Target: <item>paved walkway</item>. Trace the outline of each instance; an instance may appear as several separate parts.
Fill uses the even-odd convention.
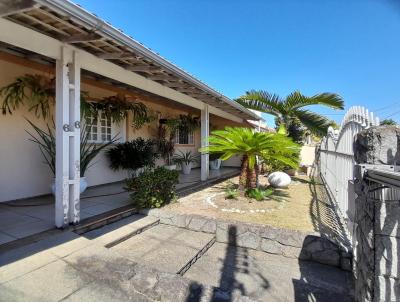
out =
[[[30,198],[8,203],[0,203],[0,245],[54,228],[54,197],[50,195]],[[119,182],[88,188],[81,196],[81,220],[110,211],[131,204],[129,193],[123,190],[124,182]],[[193,169],[190,175],[185,175],[181,174],[179,178],[178,190],[191,187],[201,183],[200,178],[200,169]],[[216,179],[237,172],[239,168],[224,167],[219,170],[214,170],[210,171],[210,180]]]
[[[315,263],[299,261],[252,250],[212,242],[212,235],[190,231],[157,223],[157,218],[135,215],[80,236],[69,231],[49,237],[33,244],[0,254],[0,301],[169,301],[173,302],[188,301],[319,301],[350,301],[348,294],[351,282],[349,274],[338,269]],[[188,262],[193,264],[187,271],[182,270]]]

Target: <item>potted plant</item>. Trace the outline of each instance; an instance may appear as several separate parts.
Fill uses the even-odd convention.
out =
[[[194,117],[190,114],[184,115],[180,114],[178,118],[165,118],[159,119],[159,125],[157,135],[157,140],[158,150],[160,154],[166,162],[165,168],[169,170],[176,170],[176,164],[174,162],[173,157],[175,149],[175,145],[176,133],[179,128],[180,132],[183,129],[190,132],[193,131],[200,126],[199,117]]]
[[[185,151],[187,152],[180,151],[178,155],[177,153],[173,158],[174,162],[178,164],[182,169],[182,173],[186,175],[190,174],[193,164],[194,163],[198,162],[198,157],[194,155],[193,156],[191,151]]]
[[[209,154],[209,166],[211,170],[219,170],[221,166],[222,161],[219,157],[223,155],[220,153],[213,153]]]
[[[155,160],[159,157],[155,149],[155,141],[151,139],[144,139],[140,137],[138,138],[124,143],[120,143],[107,150],[106,155],[110,162],[110,167],[114,170],[121,170],[119,169],[127,170],[129,174],[129,177],[136,177],[143,173],[145,167],[155,167]]]
[[[117,137],[113,137],[110,141],[103,144],[93,144],[89,142],[89,132],[87,128],[91,126],[85,126],[81,129],[80,160],[80,192],[83,193],[86,189],[88,185],[85,175],[86,171],[90,167],[93,160],[100,152],[117,140]],[[56,143],[54,131],[54,123],[53,126],[53,130],[47,123],[47,130],[42,130],[30,121],[28,120],[29,123],[33,128],[36,133],[36,135],[26,131],[30,136],[30,140],[38,145],[47,165],[55,177],[55,169]],[[53,195],[55,192],[55,180],[54,178],[51,188]]]
[[[172,158],[175,150],[175,145],[174,136],[171,130],[170,132],[169,138],[167,138],[167,128],[164,123],[163,124],[160,119],[160,123],[158,127],[156,143],[158,153],[164,160],[166,164],[164,167],[169,170],[176,170],[176,166],[173,162]]]

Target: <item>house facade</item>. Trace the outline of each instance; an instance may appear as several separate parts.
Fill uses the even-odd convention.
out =
[[[8,85],[23,75],[39,75],[55,80],[55,101],[50,110],[54,118],[56,142],[56,168],[55,177],[56,223],[58,227],[79,222],[80,195],[79,190],[79,153],[81,125],[80,110],[81,103],[80,92],[84,91],[95,100],[117,95],[122,95],[145,105],[157,118],[137,129],[132,126],[133,118],[131,113],[122,122],[116,123],[100,115],[96,127],[92,127],[90,137],[92,143],[102,144],[116,134],[121,142],[139,137],[154,138],[160,120],[188,114],[199,118],[201,127],[193,132],[178,136],[174,150],[189,150],[196,154],[201,146],[207,143],[205,139],[211,130],[231,126],[249,126],[248,120],[259,121],[257,115],[229,99],[107,23],[71,2],[63,0],[47,0],[4,1],[0,6],[0,88]],[[48,166],[43,163],[43,157],[37,145],[30,141],[28,131],[32,130],[27,120],[44,129],[51,119],[38,118],[27,106],[21,106],[10,113],[0,116],[0,202],[36,196],[50,193],[50,185],[54,177]],[[121,181],[126,177],[126,173],[112,171],[104,154],[100,154],[86,174],[89,186]],[[202,154],[199,164],[202,181],[208,178],[208,154]],[[224,163],[229,166],[241,164],[237,158]],[[164,165],[163,160],[158,160],[157,165]]]

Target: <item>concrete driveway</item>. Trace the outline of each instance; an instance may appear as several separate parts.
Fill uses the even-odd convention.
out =
[[[68,231],[48,237],[38,242],[3,253],[0,257],[0,301],[169,301],[173,302],[186,301],[350,301],[351,278],[349,274],[336,268],[310,262],[306,262],[215,242],[213,235],[179,228],[158,223],[157,218],[139,215],[134,215],[117,222],[81,235]]]

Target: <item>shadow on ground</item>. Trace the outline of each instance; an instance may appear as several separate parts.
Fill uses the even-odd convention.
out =
[[[345,228],[334,206],[334,204],[327,191],[320,176],[317,168],[317,164],[313,165],[311,173],[310,181],[302,180],[308,183],[312,196],[312,200],[309,211],[315,231],[319,232],[323,236],[329,238],[340,245],[347,248],[351,247],[351,242],[349,237],[345,230]],[[319,159],[317,155],[316,163]]]
[[[349,294],[349,286],[350,274],[333,267],[313,262],[298,260],[270,254],[236,246],[237,242],[237,229],[232,225],[229,229],[229,245],[224,245],[224,251],[220,253],[218,243],[210,249],[211,253],[206,253],[194,266],[185,277],[196,280],[191,282],[188,295],[185,302],[192,302],[207,301],[211,302],[222,301],[226,302],[241,301],[254,301],[321,302],[352,301]],[[208,284],[214,286],[212,294],[207,296],[212,298],[204,300],[206,288],[200,284]],[[236,300],[241,296],[245,296],[252,300]],[[308,241],[307,237],[304,242]]]

